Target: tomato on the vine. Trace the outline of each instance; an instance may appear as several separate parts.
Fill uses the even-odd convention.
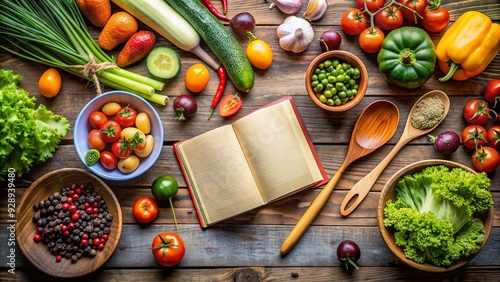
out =
[[[494,103],[496,104],[497,101],[500,100],[500,79],[496,79],[488,82],[483,90],[484,97],[487,102]]]
[[[229,94],[224,97],[221,102],[219,106],[219,113],[221,116],[226,117],[233,115],[239,111],[241,109],[242,105],[242,101],[237,94],[233,95],[234,94]]]
[[[440,7],[436,9],[426,9],[423,15],[422,24],[423,28],[427,31],[433,33],[440,33],[448,27],[450,20],[450,16],[448,10],[444,8]]]
[[[158,206],[154,199],[144,196],[143,197],[139,197],[134,203],[132,209],[134,218],[140,223],[148,223],[153,221],[157,216],[159,211]]]
[[[474,99],[468,101],[464,107],[463,111],[463,115],[466,121],[470,124],[479,125],[483,125],[487,123],[491,118],[489,105],[485,101],[481,100]]]
[[[427,7],[428,1],[426,0],[398,0],[397,2],[409,8],[410,9],[405,8],[401,8],[400,10],[402,11],[404,19],[411,21],[416,21],[420,18],[411,11],[409,9],[415,11],[422,17]]]
[[[108,170],[114,170],[117,166],[117,160],[116,156],[112,153],[108,151],[102,151],[100,155],[100,161],[103,167]]]
[[[375,12],[384,6],[385,2],[385,0],[356,0],[356,8],[361,9],[359,10],[364,10],[365,6],[364,2],[365,3],[366,1],[366,6],[368,10],[369,11],[373,13],[374,12]]]
[[[368,53],[375,53],[379,51],[380,50],[385,37],[385,36],[382,30],[376,27],[370,27],[366,29],[359,35],[358,42],[359,44],[361,49]]]
[[[364,15],[360,10],[361,9],[353,8],[349,8],[343,15],[341,19],[341,27],[344,32],[349,35],[357,35],[361,33],[362,31],[366,29],[367,24],[366,19]]]
[[[471,149],[475,149],[476,147],[484,145],[488,142],[487,139],[487,132],[485,128],[479,125],[469,125],[464,128],[461,134],[462,140],[463,145],[467,148]]]
[[[376,14],[375,18],[376,24],[377,22],[378,27],[384,30],[389,31],[396,29],[402,26],[403,22],[403,17],[402,13],[398,7],[396,6],[391,6],[386,8],[385,8],[380,12]]]
[[[89,120],[92,127],[95,128],[100,129],[104,123],[108,120],[107,116],[102,112],[98,111],[93,111],[89,116]]]
[[[118,141],[114,142],[111,146],[111,150],[114,155],[118,158],[125,158],[131,155],[133,148],[126,142],[120,139]]]
[[[117,121],[113,120],[107,120],[100,128],[100,132],[102,133],[103,137],[104,140],[109,143],[113,143],[117,141],[120,137],[121,131],[121,127]]]
[[[103,138],[103,136],[100,131],[99,129],[93,129],[89,132],[88,137],[88,141],[87,139],[90,148],[93,149],[97,149],[95,150],[101,151],[105,149],[106,145],[107,144]]]
[[[181,236],[176,233],[172,232],[165,232],[158,235],[153,239],[152,246],[152,252],[155,259],[158,264],[162,266],[171,267],[179,264],[183,258],[185,253],[185,244]]]
[[[482,172],[488,173],[492,172],[496,170],[500,164],[500,153],[492,147],[486,146],[482,146],[476,149],[471,158],[472,160],[472,164],[477,171]]]
[[[126,106],[121,108],[115,116],[115,119],[120,125],[122,128],[134,126],[137,115],[138,114],[136,110],[132,107],[128,105]]]
[[[500,125],[494,125],[487,129],[487,135],[488,145],[496,149],[496,150],[500,150]]]

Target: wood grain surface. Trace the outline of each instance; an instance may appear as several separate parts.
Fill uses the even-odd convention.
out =
[[[316,39],[326,29],[334,29],[342,35],[341,50],[351,52],[360,58],[368,69],[369,81],[365,97],[357,106],[344,113],[331,113],[318,108],[307,95],[304,79],[308,65],[322,51],[318,43],[314,41],[304,53],[296,54],[283,51],[279,45],[275,30],[287,16],[276,8],[268,9],[271,1],[253,0],[229,0],[228,17],[244,11],[251,12],[258,24],[253,34],[267,42],[273,51],[274,58],[272,66],[266,70],[255,70],[255,85],[250,93],[242,94],[243,108],[232,118],[223,118],[216,114],[207,122],[211,102],[218,85],[218,79],[211,79],[206,89],[198,94],[193,94],[198,103],[198,113],[184,123],[176,120],[172,104],[168,103],[165,107],[154,105],[162,120],[164,131],[164,142],[160,157],[152,168],[141,176],[129,181],[106,181],[118,199],[123,213],[122,235],[114,253],[100,269],[84,277],[85,281],[135,281],[139,280],[200,281],[391,281],[399,280],[452,281],[500,281],[500,177],[497,172],[490,174],[494,204],[493,230],[484,248],[467,266],[449,273],[431,274],[407,267],[394,257],[382,240],[377,223],[377,207],[382,189],[389,178],[401,168],[416,161],[428,159],[448,159],[471,167],[470,155],[472,151],[462,146],[449,157],[438,154],[425,135],[413,139],[398,152],[383,171],[362,203],[347,217],[341,216],[339,206],[350,188],[380,163],[395,146],[402,134],[411,108],[421,95],[432,90],[441,90],[450,97],[450,109],[446,118],[431,134],[447,130],[461,132],[466,124],[462,117],[463,105],[472,98],[480,98],[485,84],[492,79],[500,79],[500,59],[498,55],[481,74],[462,82],[451,81],[444,83],[437,81],[444,74],[437,68],[429,81],[419,89],[407,90],[390,85],[379,72],[375,55],[365,53],[359,48],[357,37],[347,36],[341,31],[340,20],[345,10],[354,6],[355,0],[330,0],[326,15],[320,20],[312,23]],[[386,144],[368,155],[356,160],[345,169],[332,194],[301,240],[287,256],[280,256],[280,248],[285,238],[314,199],[321,192],[321,188],[305,191],[259,209],[246,213],[204,230],[199,227],[190,197],[172,149],[172,144],[228,123],[285,95],[291,95],[295,101],[329,177],[333,176],[342,164],[347,151],[354,125],[363,109],[376,100],[386,99],[398,106],[400,118],[397,130]],[[170,174],[178,180],[180,187],[179,193],[173,200],[179,225],[179,233],[187,244],[186,254],[180,265],[174,268],[161,268],[155,262],[150,250],[150,243],[157,233],[175,230],[169,204],[160,204],[160,215],[151,225],[139,226],[132,217],[132,204],[140,196],[151,195],[150,186],[154,179],[161,174]],[[63,83],[61,94],[52,99],[42,97],[37,90],[37,80],[47,67],[21,59],[0,51],[0,67],[17,71],[24,77],[20,85],[37,98],[37,104],[44,104],[56,113],[67,117],[73,129],[77,115],[86,103],[96,96],[93,86],[83,79],[61,72]],[[11,224],[7,207],[12,195],[8,194],[7,183],[0,183],[0,281],[44,281],[57,280],[32,266],[21,252],[19,246],[15,246],[15,275],[8,273],[10,248],[8,241],[11,235],[7,229]],[[86,168],[76,155],[72,128],[49,161],[35,166],[30,173],[15,179],[15,203],[19,205],[29,185],[46,173],[61,168]],[[469,9],[483,12],[496,22],[500,22],[500,0],[466,0],[462,1],[442,0],[442,6],[449,10],[452,22]],[[190,64],[202,62],[192,54],[178,49],[163,38],[157,37],[157,45],[173,47],[181,56],[181,70],[178,76],[168,81],[162,93],[174,98],[181,94],[190,94],[184,87],[184,75]],[[360,271],[344,272],[335,254],[336,247],[343,239],[352,239],[360,245],[362,253],[359,263]],[[128,68],[137,73],[148,75],[145,60]],[[248,44],[248,39],[234,35],[244,49]],[[443,34],[429,34],[435,45]],[[234,93],[235,88],[228,82],[225,94]],[[98,38],[99,30],[89,26],[93,38]],[[213,4],[220,9],[221,2],[213,0]],[[217,78],[216,72],[210,68],[211,77]],[[305,13],[305,3],[298,15]],[[203,42],[202,47],[212,54]],[[139,29],[149,29],[141,24]],[[119,54],[117,49],[110,54]],[[106,86],[105,91],[114,90]]]

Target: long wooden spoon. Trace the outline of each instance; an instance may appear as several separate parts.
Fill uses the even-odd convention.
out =
[[[378,100],[367,106],[360,115],[354,127],[345,159],[335,174],[311,204],[286,239],[283,244],[280,251],[281,255],[286,255],[298,241],[318,214],[331,195],[333,190],[347,166],[355,160],[372,152],[387,142],[393,135],[397,128],[399,121],[399,110],[393,103],[385,100]]]
[[[364,199],[382,172],[395,155],[397,154],[402,147],[415,138],[428,133],[437,127],[443,120],[449,111],[450,103],[448,96],[444,92],[437,90],[426,93],[417,100],[409,113],[405,128],[400,139],[395,146],[385,158],[368,174],[354,185],[347,194],[342,203],[340,209],[341,214],[345,216],[349,215]],[[417,106],[421,100],[431,96],[436,96],[440,98],[444,105],[444,112],[442,118],[432,127],[424,130],[413,127],[411,123],[411,118]],[[347,209],[346,206],[351,203],[352,203]]]

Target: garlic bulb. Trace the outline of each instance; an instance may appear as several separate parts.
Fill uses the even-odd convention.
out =
[[[282,48],[287,51],[291,51],[295,53],[299,53],[305,51],[313,40],[314,36],[314,32],[309,22],[305,19],[294,16],[288,16],[284,21],[277,29],[277,35],[279,39],[279,43]]]
[[[269,9],[273,8],[274,6],[278,7],[279,10],[286,14],[294,14],[298,12],[302,7],[302,0],[272,0],[273,3],[270,5]]]
[[[304,18],[311,21],[319,20],[325,13],[327,9],[328,5],[327,0],[309,0],[306,10],[304,14]]]

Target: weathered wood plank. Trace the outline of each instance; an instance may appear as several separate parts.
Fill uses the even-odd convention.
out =
[[[313,226],[309,228],[295,247],[287,256],[281,257],[279,251],[284,239],[291,230],[291,226],[220,224],[200,232],[200,226],[193,224],[183,224],[176,232],[182,236],[187,246],[186,254],[179,268],[236,267],[265,266],[270,267],[305,267],[310,266],[327,267],[338,266],[338,261],[335,254],[336,246],[343,240],[348,239],[356,241],[360,247],[362,255],[359,261],[359,266],[379,267],[390,266],[396,263],[395,258],[382,241],[377,227],[323,226]],[[167,225],[154,224],[145,226],[140,226],[136,224],[124,224],[121,239],[115,252],[104,266],[108,268],[153,268],[157,266],[151,253],[150,247],[153,239],[157,234],[167,231],[175,231],[173,224]],[[500,261],[491,259],[500,252],[500,228],[495,227],[484,249],[470,262],[469,266],[500,266]],[[24,269],[30,265],[16,248],[16,268]],[[7,243],[2,243],[0,249],[1,254],[9,254]],[[10,260],[5,256],[0,256],[0,265],[5,266]],[[3,231],[0,235],[0,242],[7,242],[8,234]],[[0,224],[1,230],[6,230],[7,224]]]
[[[186,268],[164,269],[111,269],[107,268],[99,270],[82,278],[89,282],[94,281],[183,281],[203,282],[224,281],[246,282],[267,281],[388,281],[500,281],[500,270],[495,267],[468,267],[464,270],[441,274],[427,273],[404,267],[363,267],[356,271],[346,272],[339,266],[334,267],[253,267],[231,268],[206,268],[194,269]],[[22,270],[18,270],[15,275],[7,274],[6,270],[0,272],[0,281],[60,281],[38,271],[34,272]]]

